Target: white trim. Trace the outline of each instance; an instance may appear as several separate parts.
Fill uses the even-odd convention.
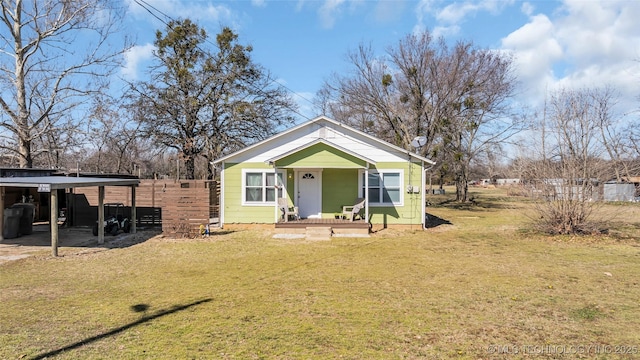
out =
[[[221,164],[220,183],[219,216],[219,227],[222,228],[224,227],[224,215],[225,193],[226,195],[225,188],[225,164],[223,161]]]
[[[274,203],[274,223],[278,223],[279,219],[279,211],[280,213],[279,205],[277,199],[277,192],[276,195],[276,200]],[[287,179],[286,178],[286,172],[285,170],[283,177],[283,183],[282,185],[283,195],[286,199],[286,183]],[[278,168],[274,166],[273,169],[272,168],[277,180],[278,172]],[[283,219],[286,220],[288,219]]]
[[[404,195],[405,191],[404,186],[405,178],[404,169],[378,169],[374,170],[368,169],[367,171],[358,171],[358,191],[359,195],[364,185],[366,188],[364,196],[367,200],[367,204],[371,207],[389,207],[404,206]],[[399,202],[389,203],[372,202],[368,197],[368,193],[371,185],[368,181],[368,176],[372,174],[384,174],[386,173],[398,173],[400,177],[399,182],[399,191],[400,197]],[[365,175],[366,173],[365,184],[363,184],[362,178],[364,173]]]
[[[352,151],[343,147],[333,143],[325,139],[316,139],[296,148],[283,153],[271,158],[266,161],[268,163],[274,163],[290,155],[294,154],[298,152],[306,149],[317,144],[324,144],[335,149],[345,153],[358,159],[370,164],[376,164],[376,162],[366,157]],[[353,167],[344,167],[347,168],[355,168]],[[365,168],[363,167],[354,167],[357,168]]]
[[[424,161],[433,165],[435,162],[422,156],[372,136],[366,133],[327,117],[323,116],[319,116],[309,121],[286,130],[273,136],[249,146],[245,148],[220,158],[213,161],[216,164],[227,160],[240,154],[251,150],[275,139],[286,135],[312,124],[324,121],[333,125],[364,137],[372,142],[401,153],[407,154],[411,157]]]
[[[426,189],[426,171],[424,167],[424,161],[422,161],[421,166],[421,186],[420,186],[422,194],[421,195],[421,222],[423,229],[426,229],[426,193],[425,195]]]
[[[272,168],[246,168],[242,169],[241,190],[240,194],[241,198],[241,206],[277,206],[277,201],[267,201],[266,198],[260,202],[247,202],[245,190],[246,190],[246,173],[262,173],[263,175],[270,174],[274,174],[274,169]],[[275,173],[282,175],[283,182],[286,182],[286,172],[283,170],[277,170]],[[282,184],[282,188],[283,196],[286,197],[286,189],[284,188],[285,184]],[[266,177],[263,177],[263,184],[262,187],[266,188],[264,181],[266,181]],[[277,200],[279,189],[276,189],[275,195]],[[276,174],[276,184],[278,180],[278,178]],[[266,193],[262,195],[266,197]]]
[[[367,165],[367,167],[364,171],[364,186],[365,190],[364,194],[365,202],[365,221],[369,222],[369,178],[368,180],[369,174],[369,168]],[[358,174],[358,178],[360,179],[360,171]],[[360,185],[358,188],[358,193],[360,190]],[[360,180],[358,180],[359,184]]]

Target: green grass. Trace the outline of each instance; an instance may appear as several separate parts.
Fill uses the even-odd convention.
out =
[[[424,231],[381,231],[368,238],[335,238],[330,241],[313,242],[272,238],[266,231],[240,231],[194,240],[153,239],[128,248],[90,251],[62,247],[59,259],[42,255],[0,265],[0,359],[37,358],[76,359],[315,359],[338,358],[352,359],[527,358],[634,358],[640,345],[640,227],[634,218],[616,220],[616,236],[582,237],[549,237],[526,231],[525,202],[487,190],[476,193],[478,207],[458,208],[443,198],[433,200],[428,212],[448,222]],[[498,354],[495,345],[505,350],[559,346],[591,346],[591,354]],[[623,346],[634,355],[615,354]]]

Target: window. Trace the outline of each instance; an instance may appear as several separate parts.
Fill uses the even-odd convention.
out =
[[[276,200],[276,196],[280,197],[284,197],[284,172],[277,172],[277,182],[276,179],[276,174],[271,170],[243,170],[243,204],[268,205],[274,205]]]
[[[377,172],[369,172],[368,181],[369,190],[368,195],[369,205],[402,205],[403,200],[402,183],[403,185],[402,170],[381,170]],[[364,197],[365,189],[365,174],[363,171],[360,180],[360,192]]]

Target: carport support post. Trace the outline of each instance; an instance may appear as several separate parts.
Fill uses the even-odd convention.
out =
[[[53,258],[58,256],[58,221],[58,194],[57,189],[50,189],[50,217],[51,239],[51,248]]]
[[[4,239],[3,235],[4,223],[4,212],[5,192],[5,187],[1,186],[3,187],[0,187],[0,241],[1,243]]]
[[[132,234],[136,234],[137,225],[137,221],[136,200],[136,186],[132,184],[131,189],[131,217],[130,222],[131,226],[130,231]]]
[[[104,202],[105,190],[104,186],[99,186],[98,197],[98,244],[104,244]]]

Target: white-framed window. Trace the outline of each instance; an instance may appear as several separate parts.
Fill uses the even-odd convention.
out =
[[[404,178],[403,180],[404,171],[396,169],[369,171],[368,178],[368,187],[369,191],[368,196],[369,205],[374,206],[394,206],[403,204],[403,190]],[[359,178],[359,182],[360,196],[364,197],[365,193],[365,172],[362,171]]]
[[[285,176],[283,171],[277,171],[277,178],[273,169],[243,169],[242,180],[242,205],[267,205],[274,206],[276,201],[276,196],[280,198],[284,197],[284,182]]]

